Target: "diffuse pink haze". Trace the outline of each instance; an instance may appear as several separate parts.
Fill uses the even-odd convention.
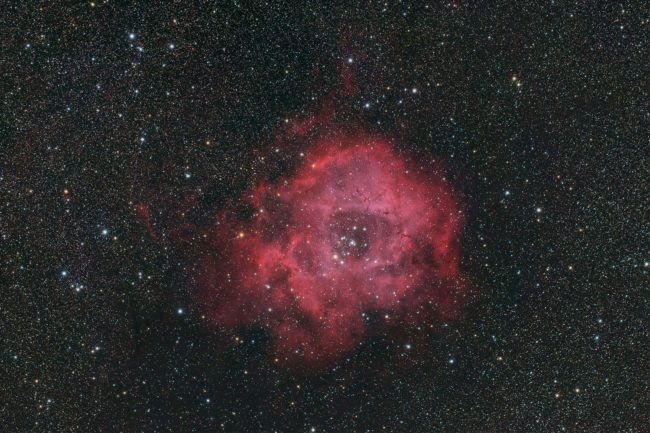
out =
[[[393,319],[410,322],[454,315],[458,307],[458,296],[463,290],[459,268],[460,248],[459,239],[463,218],[456,195],[431,163],[416,164],[399,156],[385,140],[367,136],[340,134],[317,139],[294,174],[271,183],[260,183],[245,197],[254,210],[254,216],[242,222],[228,212],[220,214],[218,222],[209,231],[214,253],[202,258],[203,268],[199,277],[209,317],[216,323],[225,326],[260,325],[269,330],[277,354],[281,359],[316,366],[327,365],[353,349],[371,330],[366,313],[390,314]]]

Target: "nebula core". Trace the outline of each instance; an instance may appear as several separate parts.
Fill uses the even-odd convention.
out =
[[[227,326],[263,325],[268,330],[279,359],[312,365],[327,365],[353,349],[372,329],[370,317],[390,318],[396,323],[423,321],[433,315],[450,316],[455,314],[462,286],[459,265],[460,252],[459,239],[463,216],[452,189],[431,164],[416,164],[398,155],[385,140],[358,136],[336,136],[318,140],[293,175],[268,183],[259,183],[245,198],[254,210],[249,218],[237,218],[234,213],[222,213],[211,231],[211,242],[215,253],[203,258],[200,280],[209,316],[217,324]]]

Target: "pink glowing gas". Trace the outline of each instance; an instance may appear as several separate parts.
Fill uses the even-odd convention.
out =
[[[457,196],[433,163],[417,163],[397,154],[386,140],[367,136],[336,134],[316,139],[293,174],[270,183],[261,183],[247,193],[244,199],[253,209],[253,215],[243,221],[228,210],[218,215],[217,222],[208,231],[212,254],[203,256],[199,278],[207,313],[214,322],[223,326],[262,326],[268,330],[279,359],[317,366],[328,365],[350,351],[373,330],[366,318],[371,314],[390,315],[393,322],[412,323],[433,317],[448,317],[457,314],[459,295],[462,291],[459,240],[463,217]]]

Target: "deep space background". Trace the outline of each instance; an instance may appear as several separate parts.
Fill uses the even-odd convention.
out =
[[[457,2],[138,2],[100,1],[90,2],[9,2],[0,14],[0,94],[2,98],[0,129],[0,431],[13,432],[650,432],[650,94],[650,5],[646,2],[563,2],[557,1]],[[336,107],[338,121],[389,138],[396,148],[443,161],[448,179],[462,195],[467,215],[461,242],[463,272],[471,286],[460,318],[379,332],[331,367],[318,371],[288,369],[273,362],[267,332],[253,328],[225,328],[209,324],[194,293],[197,263],[188,252],[202,248],[188,232],[179,243],[171,234],[184,224],[199,228],[218,210],[237,199],[260,178],[281,175],[297,156],[296,149],[273,147],[285,124],[317,114],[328,100]],[[261,155],[275,155],[273,168]]]

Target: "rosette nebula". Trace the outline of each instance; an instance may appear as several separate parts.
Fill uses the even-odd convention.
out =
[[[416,162],[400,155],[383,139],[354,136],[320,138],[290,176],[259,184],[247,193],[245,200],[252,210],[246,218],[234,212],[220,214],[210,236],[214,254],[204,257],[200,279],[209,316],[217,323],[226,326],[261,325],[268,330],[278,357],[285,361],[295,361],[309,365],[327,365],[349,352],[367,335],[371,334],[387,316],[395,323],[410,323],[455,315],[463,285],[459,269],[460,251],[459,240],[463,217],[456,195],[433,163]]]

